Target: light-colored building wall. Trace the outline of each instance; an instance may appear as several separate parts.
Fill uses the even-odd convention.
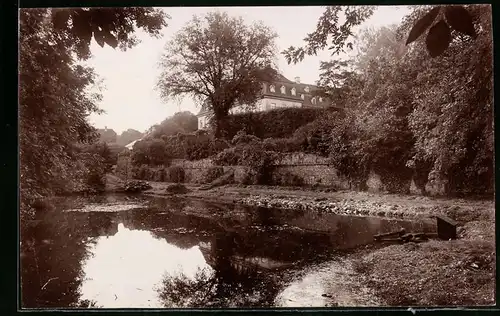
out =
[[[262,107],[261,111],[271,110],[277,108],[286,108],[301,107],[303,103],[299,102],[290,100],[284,100],[276,98],[265,98],[261,100],[262,104],[261,107]]]
[[[198,119],[198,129],[204,129],[208,128],[209,118],[209,116],[207,115],[203,116],[199,116]]]

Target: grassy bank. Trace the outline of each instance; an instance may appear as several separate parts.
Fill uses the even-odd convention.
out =
[[[365,254],[353,259],[353,267],[360,277],[360,281],[372,289],[374,294],[390,306],[444,306],[491,305],[495,303],[495,245],[491,240],[469,239],[459,239],[451,241],[439,241],[435,240],[419,244],[412,243],[401,245],[393,245]]]

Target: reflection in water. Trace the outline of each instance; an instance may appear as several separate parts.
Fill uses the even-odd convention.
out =
[[[170,244],[165,240],[155,239],[151,233],[147,231],[126,229],[120,222],[116,235],[109,237],[99,237],[95,245],[90,250],[92,256],[83,263],[84,279],[81,286],[82,299],[86,299],[96,301],[98,305],[114,308],[125,308],[129,307],[146,308],[161,307],[155,290],[165,274],[170,277],[181,275],[188,280],[194,280],[198,270],[209,268],[199,248],[195,247],[185,250]]]
[[[205,243],[201,245],[203,254],[213,269],[199,269],[194,278],[190,278],[185,275],[166,276],[163,281],[163,286],[159,291],[164,307],[262,307],[271,306],[277,293],[277,276],[259,270],[256,264],[250,260],[241,260],[240,256],[235,256],[235,234],[217,234],[212,243]]]
[[[48,307],[97,307],[116,308],[133,307],[137,308],[160,307],[253,307],[272,306],[276,297],[286,284],[290,275],[309,266],[341,255],[341,251],[372,242],[374,234],[404,227],[409,231],[425,231],[429,229],[428,224],[363,217],[354,217],[308,212],[209,204],[194,201],[137,197],[132,201],[125,197],[116,196],[85,199],[65,198],[51,202],[36,220],[23,226],[21,232],[21,270],[22,304],[23,308]],[[83,209],[91,203],[96,211],[82,212],[63,212],[67,210]],[[133,201],[139,208],[121,208],[118,204],[130,205]]]

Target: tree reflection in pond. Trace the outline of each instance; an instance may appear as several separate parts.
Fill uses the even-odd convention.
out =
[[[251,266],[252,261],[242,261],[240,257],[235,255],[235,234],[229,233],[218,233],[210,245],[201,245],[200,248],[211,269],[199,269],[194,276],[190,278],[183,274],[171,275],[165,275],[159,293],[160,300],[165,307],[189,307],[193,308],[210,307],[261,307],[272,306],[274,298],[277,294],[279,275],[264,271],[257,266]]]
[[[158,289],[160,300],[165,308],[179,308],[183,307],[194,308],[243,307],[265,307],[272,306],[273,300],[277,293],[277,289],[276,282],[271,281],[278,279],[273,277],[258,275],[250,277],[248,275],[237,278],[224,278],[207,269],[197,271],[195,278],[190,278],[185,275],[176,275],[174,276],[166,275],[162,281],[162,287]]]

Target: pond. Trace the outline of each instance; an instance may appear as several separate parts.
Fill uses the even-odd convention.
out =
[[[263,307],[276,306],[276,297],[289,284],[291,276],[313,265],[341,256],[351,249],[372,243],[374,234],[402,228],[412,231],[429,231],[433,229],[429,223],[295,211],[209,203],[192,200],[138,196],[109,195],[89,198],[58,198],[45,203],[37,218],[21,228],[21,307],[26,308],[158,308],[181,307]]]

